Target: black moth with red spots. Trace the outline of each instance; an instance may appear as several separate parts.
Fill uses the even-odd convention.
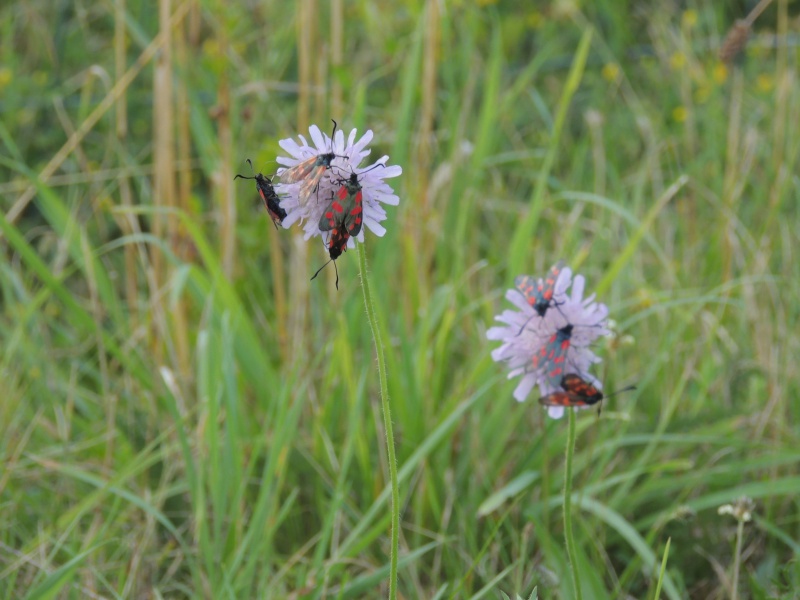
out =
[[[257,173],[252,178],[238,174],[233,178],[252,179],[256,180],[257,190],[276,228],[278,223],[282,223],[287,214],[285,210],[280,206],[280,199],[275,191],[273,187],[272,180],[261,173]],[[247,160],[255,174],[252,162],[248,159]]]
[[[342,185],[332,198],[320,219],[319,224],[320,231],[330,231],[326,246],[329,252],[330,260],[335,262],[347,248],[347,244],[350,238],[358,236],[363,225],[363,199],[362,188],[357,177],[366,171],[360,173],[352,172],[349,178],[340,180]],[[314,274],[312,281],[327,264],[327,263]],[[380,163],[367,170],[386,166]],[[338,290],[338,270],[337,272],[336,286]]]
[[[563,390],[558,390],[540,398],[539,403],[545,406],[553,406],[576,407],[591,406],[598,403],[604,399],[603,393],[591,383],[583,379],[580,375],[573,373],[568,373],[563,376],[560,383]],[[609,394],[606,397],[619,393],[635,389],[635,386],[628,386]]]
[[[515,286],[520,292],[528,303],[540,317],[544,317],[548,308],[552,306],[555,286],[559,276],[565,265],[564,261],[560,261],[552,266],[545,279],[535,279],[534,277],[527,275],[520,276],[515,279]]]
[[[349,178],[342,181],[342,185],[332,198],[319,221],[319,230],[330,232],[326,245],[330,258],[328,262],[333,261],[336,269],[336,260],[347,248],[348,240],[360,233],[363,223],[363,202],[362,187],[358,181],[358,174],[354,172]],[[324,264],[313,276],[313,280],[328,263]],[[338,290],[338,270],[337,268],[336,284]]]
[[[545,379],[552,385],[556,384],[564,373],[564,368],[570,344],[571,337],[574,326],[570,323],[555,332],[538,354],[534,355],[532,361],[534,370],[538,369],[546,365],[548,370],[544,374]]]
[[[340,256],[346,249],[347,243],[350,237],[355,237],[360,233],[363,223],[362,187],[358,181],[357,173],[352,173],[349,179],[345,180],[326,208],[319,222],[319,230],[331,232],[327,244],[330,257],[333,261]]]
[[[292,167],[286,169],[280,174],[281,182],[288,184],[302,182],[298,194],[298,202],[305,203],[311,194],[318,189],[320,181],[326,170],[330,169],[335,158],[347,158],[337,155],[331,148],[330,152],[321,153],[307,159]],[[330,137],[331,147],[333,146],[333,141],[337,127],[337,122],[332,119],[334,126]]]

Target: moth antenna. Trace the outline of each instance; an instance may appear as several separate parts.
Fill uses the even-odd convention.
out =
[[[633,390],[637,389],[635,385],[630,385],[615,391],[608,394],[604,394],[603,400],[598,403],[598,417],[600,416],[602,408],[602,403],[610,397],[618,394],[624,392]]]
[[[560,305],[556,304],[554,305],[558,310],[558,311],[567,322],[568,324],[569,322],[569,321],[566,316],[560,308],[557,307]]]
[[[378,163],[365,170],[358,173],[359,175],[370,171],[373,170],[378,167],[383,167],[387,166],[383,163]]]
[[[333,149],[335,133],[337,129],[338,125],[336,121],[333,119],[330,120],[333,122],[333,127],[330,138],[331,153],[333,153]],[[337,156],[339,155],[334,155]]]
[[[318,275],[329,263],[333,261],[335,266],[335,261],[332,260],[334,259],[329,259],[323,266],[318,269],[316,273],[312,276],[311,280],[314,280]],[[338,270],[337,272],[337,290],[338,288]]]
[[[245,160],[250,164],[250,165],[254,175],[253,177],[249,177],[239,174],[237,174],[234,178],[234,180],[238,178],[247,179],[255,179],[255,173],[253,168],[252,163],[249,158]]]
[[[345,181],[346,179],[346,172],[340,167],[336,165],[331,165],[331,169],[335,169],[340,172],[339,177],[339,181]],[[346,158],[348,158],[337,155],[336,154],[337,157]],[[344,176],[340,173],[343,173],[344,171]]]
[[[334,153],[333,148],[334,140],[335,133],[338,127],[336,120],[332,119],[331,120],[334,125],[330,138],[331,146],[331,153],[335,154],[333,155],[339,158],[348,159],[349,157],[345,155],[338,155]]]
[[[534,314],[526,320],[526,322],[521,326],[519,331],[517,334],[517,336],[521,335],[522,333],[530,322],[532,320],[537,316],[539,316]]]
[[[635,385],[630,385],[615,391],[608,394],[604,394],[604,399],[606,399],[612,396],[616,395],[620,393],[629,391],[637,389]]]
[[[567,325],[571,325],[574,327],[596,327],[594,328],[601,327],[599,323],[592,324],[582,323],[572,323],[566,316],[560,308],[559,308],[561,304],[564,304],[564,302],[556,303],[552,300],[550,306],[556,308],[565,320]]]

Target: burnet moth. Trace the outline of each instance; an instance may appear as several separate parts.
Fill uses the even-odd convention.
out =
[[[330,169],[332,161],[337,157],[342,158],[347,157],[336,155],[332,148],[334,136],[338,125],[336,121],[332,119],[334,126],[330,137],[331,141],[331,151],[313,156],[292,167],[286,169],[279,175],[282,183],[290,184],[302,182],[298,192],[298,201],[303,205],[312,193],[317,189],[320,181],[326,170]]]
[[[555,391],[540,398],[539,403],[546,406],[580,407],[591,406],[600,402],[604,399],[616,394],[636,389],[633,385],[621,389],[604,396],[602,392],[593,384],[583,379],[580,375],[573,373],[567,373],[562,378],[560,383],[562,390]]]
[[[314,275],[311,279],[315,278],[329,262],[333,261],[336,272],[336,286],[338,290],[338,270],[334,261],[346,251],[348,240],[359,235],[363,224],[363,200],[362,187],[358,180],[358,176],[380,166],[385,168],[384,164],[380,163],[360,173],[352,172],[349,178],[341,180],[341,185],[338,191],[334,194],[319,221],[319,230],[330,232],[326,245],[330,258]]]
[[[551,267],[549,273],[544,279],[526,275],[519,276],[515,278],[515,286],[529,305],[533,308],[535,312],[523,325],[517,335],[520,335],[530,322],[537,316],[543,319],[549,307],[558,306],[554,301],[555,286],[562,271],[565,265],[564,261],[559,261]]]
[[[261,173],[255,174],[252,163],[249,158],[247,160],[254,174],[253,178],[238,174],[233,178],[252,179],[256,180],[257,190],[264,203],[267,210],[275,225],[276,229],[286,216],[286,212],[280,205],[280,200],[273,187],[272,180]]]

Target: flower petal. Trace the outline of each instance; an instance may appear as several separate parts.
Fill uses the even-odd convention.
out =
[[[364,218],[364,223],[373,233],[379,237],[383,237],[387,230],[376,221],[370,218]]]
[[[361,152],[373,138],[373,133],[371,129],[368,129],[361,138],[354,144],[350,143],[347,145],[352,147],[351,152],[356,153],[361,153]],[[356,129],[351,132],[351,137],[354,138]]]
[[[313,125],[309,128],[309,132],[312,140],[317,149],[322,151],[326,151],[329,149],[329,145],[326,139],[327,135],[323,137],[323,135],[317,125]]]
[[[527,397],[532,389],[536,384],[536,377],[530,374],[523,377],[515,389],[513,395],[518,402],[524,401]]]

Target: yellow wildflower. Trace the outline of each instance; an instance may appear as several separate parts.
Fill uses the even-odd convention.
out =
[[[698,19],[698,14],[696,10],[692,9],[688,9],[682,13],[682,23],[685,28],[690,28],[694,27],[697,23]]]
[[[6,67],[0,67],[0,89],[2,89],[8,85],[13,79],[13,74],[10,68]]]
[[[613,62],[611,63],[606,63],[602,69],[602,75],[607,81],[611,82],[615,82],[619,79],[621,70],[618,64]]]
[[[682,52],[678,51],[673,53],[669,60],[670,66],[673,70],[678,70],[683,68],[687,63],[687,56]]]
[[[712,71],[712,77],[715,83],[720,84],[724,83],[727,79],[728,75],[728,69],[726,65],[722,62],[717,62],[714,67]]]
[[[772,91],[774,87],[774,78],[769,74],[762,73],[757,76],[756,81],[756,85],[758,90],[765,93]]]

